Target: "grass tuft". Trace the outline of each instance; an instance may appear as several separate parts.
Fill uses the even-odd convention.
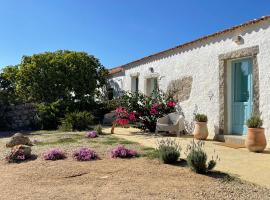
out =
[[[36,145],[44,146],[45,145],[52,145],[63,144],[67,144],[74,143],[78,142],[78,140],[73,138],[61,138],[55,141],[50,141],[44,142],[40,141],[42,142],[37,142]]]

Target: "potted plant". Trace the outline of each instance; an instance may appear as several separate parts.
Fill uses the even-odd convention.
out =
[[[263,152],[266,147],[267,144],[265,135],[264,131],[265,132],[264,128],[262,128],[263,123],[262,119],[258,116],[253,116],[249,118],[246,123],[248,127],[247,136],[245,141],[245,145],[248,150],[252,152]]]
[[[206,140],[208,136],[208,132],[207,123],[208,120],[206,115],[204,114],[196,114],[195,117],[195,128],[193,134],[195,139],[202,140]]]

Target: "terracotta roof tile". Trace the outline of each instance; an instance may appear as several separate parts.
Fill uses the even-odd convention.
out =
[[[110,69],[109,70],[109,75],[112,75],[120,72],[124,70],[123,69],[122,67],[118,67]]]

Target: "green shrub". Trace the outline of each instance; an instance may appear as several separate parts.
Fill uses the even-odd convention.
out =
[[[159,141],[158,142],[158,146],[157,151],[158,149],[159,158],[160,160],[167,164],[171,164],[176,162],[180,156],[180,153],[181,149],[180,145],[175,142],[177,141],[167,138],[169,139],[163,139]]]
[[[249,118],[246,123],[249,129],[250,128],[261,128],[263,124],[263,120],[258,116],[253,116]]]
[[[57,102],[49,103],[41,103],[36,105],[37,110],[41,128],[42,129],[48,130],[57,129],[57,128],[60,124],[60,120],[64,117],[65,109],[66,109],[62,101],[55,101]]]
[[[207,116],[204,114],[196,114],[195,117],[195,121],[200,122],[207,122],[208,120]]]
[[[103,134],[102,127],[100,124],[95,127],[95,131],[96,131],[98,135],[102,135]]]
[[[94,124],[94,118],[92,114],[88,112],[84,111],[85,112],[73,112],[66,114],[64,118],[61,121],[61,125],[60,129],[67,130],[65,131],[72,130],[72,131],[79,130],[77,131],[87,130],[91,127],[89,126]]]
[[[116,98],[114,99],[105,101],[104,103],[106,108],[108,111],[112,111],[116,110],[116,108],[120,106],[120,98]]]
[[[205,151],[204,150],[204,142],[200,141],[199,140],[196,144],[194,140],[193,140],[190,145],[187,146],[187,163],[188,165],[191,169],[193,171],[200,174],[205,174],[214,168],[216,165],[217,160],[219,159],[218,156],[214,160],[213,158],[209,161],[207,163],[207,155]]]

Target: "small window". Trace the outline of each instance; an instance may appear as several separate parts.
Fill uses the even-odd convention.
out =
[[[136,87],[135,88],[135,92],[138,92],[139,90],[139,78],[137,76],[135,79],[135,83]]]
[[[146,82],[146,95],[148,96],[152,95],[156,96],[157,95],[153,93],[156,92],[158,89],[158,79],[156,78],[148,78]]]
[[[136,77],[132,77],[131,80],[131,91],[134,92],[138,92],[139,90],[139,78],[137,75]]]

